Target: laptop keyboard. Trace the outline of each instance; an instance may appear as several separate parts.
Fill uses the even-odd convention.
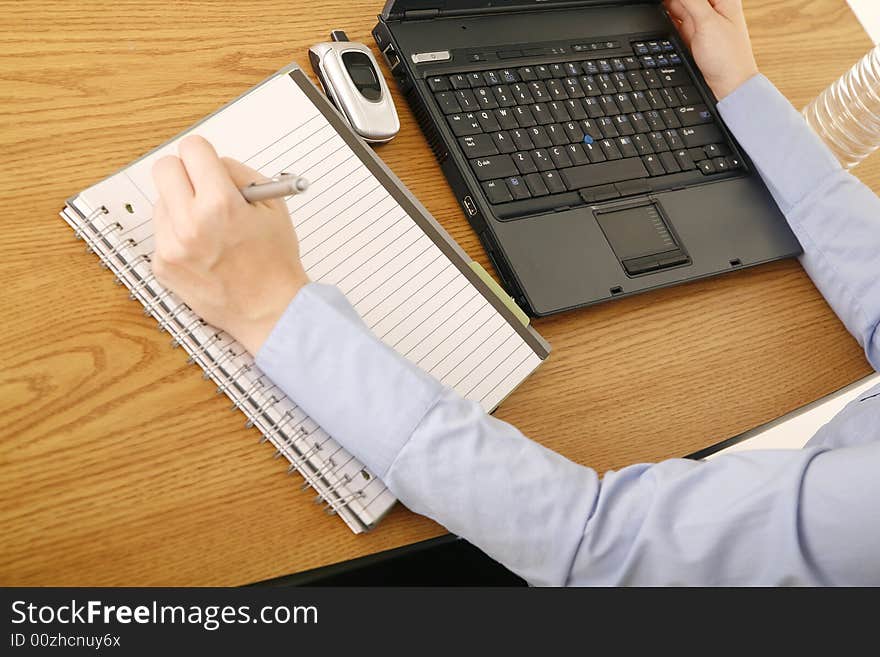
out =
[[[591,51],[592,59],[432,76],[426,80],[489,202],[494,206],[543,197],[545,204],[529,203],[530,209],[552,209],[557,196],[576,191],[581,202],[590,203],[650,192],[655,178],[691,171],[697,179],[742,168],[742,161],[731,148],[670,40],[632,41],[632,55],[605,58]],[[620,42],[607,42],[608,47],[620,48]]]

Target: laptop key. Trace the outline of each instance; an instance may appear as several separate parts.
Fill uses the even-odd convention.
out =
[[[484,132],[492,132],[499,131],[501,127],[498,122],[493,111],[489,110],[485,110],[476,113],[476,117],[481,127]]]
[[[483,75],[484,84],[488,86],[495,86],[503,84],[502,80],[497,71],[486,71]]]
[[[562,124],[563,129],[565,132],[569,143],[574,144],[582,142],[585,134],[577,122],[569,121]]]
[[[584,75],[579,78],[580,85],[586,97],[595,97],[600,96],[602,92],[595,78],[589,75]]]
[[[585,152],[584,148],[581,144],[573,143],[566,146],[565,148],[573,165],[581,165],[589,163],[589,159]]]
[[[567,188],[562,180],[558,171],[548,170],[542,174],[545,184],[551,194],[560,193],[567,191]]]
[[[636,107],[630,98],[629,94],[625,93],[620,93],[615,96],[616,103],[621,112],[629,114],[636,112]]]
[[[618,92],[632,92],[633,89],[625,73],[613,73],[612,78],[614,81],[617,88]]]
[[[655,152],[661,152],[669,150],[669,146],[662,133],[658,132],[653,132],[648,135],[648,137],[651,143]]]
[[[535,120],[540,125],[546,125],[553,122],[553,118],[546,104],[542,103],[536,103],[530,106],[530,109]]]
[[[644,164],[651,176],[658,176],[665,175],[666,172],[657,155],[647,155],[642,158]]]
[[[473,92],[469,89],[463,89],[453,92],[455,97],[463,111],[474,111],[479,109],[479,105]]]
[[[482,157],[490,155],[497,155],[499,151],[492,136],[488,134],[478,134],[459,138],[459,143],[466,157],[470,159]]]
[[[458,137],[472,135],[481,133],[482,129],[473,114],[461,114],[458,113],[447,116],[447,120],[452,130],[454,135]]]
[[[516,147],[513,142],[508,132],[499,131],[499,132],[492,133],[491,137],[499,153],[512,153],[516,151]]]
[[[517,152],[512,155],[512,158],[520,174],[528,174],[537,172],[537,168],[532,159],[530,153],[526,152]]]
[[[620,136],[631,136],[635,134],[635,130],[632,124],[630,117],[624,114],[613,117],[617,131]]]
[[[559,146],[555,146],[549,149],[551,158],[556,168],[560,169],[573,166],[573,162],[571,160],[565,147]]]
[[[462,109],[458,101],[453,92],[448,91],[446,92],[439,92],[435,94],[435,98],[441,110],[445,114],[453,114],[461,111]]]
[[[522,177],[518,176],[511,176],[505,180],[507,187],[511,194],[514,200],[522,200],[532,197]]]
[[[577,99],[570,99],[563,102],[563,104],[572,119],[576,121],[588,118],[587,114],[581,101]]]
[[[570,121],[571,117],[562,101],[552,101],[546,105],[550,112],[554,122],[563,122]]]
[[[553,77],[551,72],[548,66],[544,65],[538,65],[533,67],[536,75],[539,80],[549,79]]]
[[[688,76],[682,68],[662,68],[658,69],[659,77],[664,86],[669,86],[671,87],[689,85],[691,81]]]
[[[712,160],[705,160],[697,163],[698,167],[704,175],[708,175],[713,174],[716,172],[715,166]]]
[[[561,171],[560,175],[569,189],[577,189],[620,182],[628,180],[647,177],[648,172],[640,158],[628,158],[615,161],[571,167]]]
[[[647,135],[643,134],[638,134],[633,136],[632,140],[640,155],[653,154],[654,150]]]
[[[553,100],[565,100],[569,97],[565,87],[560,80],[547,80],[546,87],[549,92],[550,96]]]
[[[660,114],[668,128],[678,128],[682,127],[680,122],[678,118],[678,112],[673,109],[663,109],[665,110],[660,110]]]
[[[670,129],[663,132],[670,149],[674,151],[682,148],[683,144],[678,131],[674,129]]]
[[[651,129],[647,122],[643,113],[642,112],[638,112],[631,115],[630,119],[633,127],[636,133],[643,134],[651,131]]]
[[[589,118],[597,118],[605,116],[605,113],[596,98],[588,97],[581,100]]]
[[[525,176],[524,179],[532,195],[536,197],[548,195],[550,193],[540,173],[532,173]]]
[[[498,108],[499,105],[494,95],[490,89],[486,87],[482,87],[474,90],[475,97],[481,108],[486,109],[493,109]]]
[[[648,89],[648,86],[642,74],[639,70],[632,70],[627,73],[627,77],[633,90],[636,91],[643,91]]]
[[[523,151],[533,149],[535,146],[531,139],[530,134],[528,129],[518,129],[510,130],[510,134],[517,149]]]
[[[471,164],[477,178],[481,181],[485,181],[497,178],[505,178],[518,175],[519,172],[510,155],[500,155],[490,156],[471,160]]]
[[[708,145],[703,149],[706,155],[710,158],[721,157],[729,154],[729,150],[726,145],[722,144],[712,144]]]
[[[546,126],[547,133],[550,138],[553,145],[560,146],[570,143],[567,135],[561,125],[553,123]]]
[[[682,149],[675,152],[675,156],[678,163],[680,167],[683,171],[688,171],[694,169],[696,165],[695,164],[688,151],[684,149]]]
[[[541,172],[553,169],[554,167],[552,160],[550,158],[547,150],[538,148],[530,153],[536,166],[537,170]]]
[[[516,101],[513,96],[510,89],[507,85],[498,85],[491,88],[499,106],[505,108],[516,106]]]
[[[494,111],[494,115],[500,126],[504,130],[510,130],[519,127],[518,123],[510,108],[499,108]]]
[[[705,105],[694,105],[692,106],[685,106],[677,108],[678,117],[684,127],[689,127],[713,122],[712,114]]]
[[[610,139],[604,139],[599,142],[603,152],[608,160],[616,160],[623,159],[623,155],[614,140]]]
[[[520,83],[515,83],[510,85],[510,89],[513,94],[515,100],[519,103],[524,105],[533,103],[535,100],[531,93],[527,83],[522,82]]]
[[[517,106],[513,108],[514,117],[515,116],[518,123],[521,128],[528,128],[536,125],[537,123],[530,109],[525,106]]]
[[[502,81],[506,84],[510,84],[515,83],[520,81],[520,76],[516,70],[510,69],[503,69],[499,71]]]
[[[503,180],[492,180],[494,181],[485,182],[482,186],[488,200],[491,204],[496,204],[513,201],[513,197]]]
[[[543,102],[553,99],[545,82],[541,80],[528,82],[528,88],[535,102]]]
[[[432,92],[441,92],[450,90],[451,88],[449,80],[446,76],[434,76],[429,78],[428,79],[428,85]]]
[[[631,138],[625,136],[617,139],[617,146],[624,157],[637,157],[639,154],[637,148],[633,143]]]
[[[542,126],[536,126],[528,129],[529,136],[535,147],[540,148],[546,148],[552,146],[552,142],[544,127]]]
[[[672,152],[663,152],[658,155],[660,161],[667,173],[677,173],[681,171],[681,168],[675,156]]]
[[[702,125],[682,128],[679,132],[687,148],[695,148],[712,144],[723,143],[724,139],[720,129],[714,124],[706,124]]]
[[[607,159],[598,143],[585,144],[584,143],[583,148],[591,164],[606,162]]]
[[[470,83],[468,80],[466,75],[462,74],[458,74],[450,76],[450,82],[453,89],[466,89],[470,88]]]
[[[597,120],[597,124],[602,134],[603,138],[610,138],[620,136],[613,118],[607,117],[602,117]]]
[[[520,79],[525,82],[536,80],[537,76],[534,71],[533,67],[528,66],[526,67],[522,67],[517,70]]]
[[[697,89],[691,85],[687,85],[685,86],[680,86],[676,88],[676,92],[683,103],[687,105],[698,104],[703,101]]]

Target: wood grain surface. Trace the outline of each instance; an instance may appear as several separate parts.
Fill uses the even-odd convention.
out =
[[[307,66],[307,48],[337,26],[367,44],[383,0],[324,0],[320,2],[169,2],[98,0],[62,2],[0,2],[0,145],[2,328],[0,343],[0,585],[234,585],[264,579],[340,561],[440,535],[443,528],[398,506],[372,533],[355,537],[340,520],[325,515],[258,437],[185,359],[88,253],[57,214],[66,198],[109,174],[220,106],[293,59]],[[803,405],[868,373],[864,356],[795,261],[786,261],[534,322],[554,348],[551,358],[496,413],[538,441],[600,471],[691,453]],[[798,107],[804,104],[866,52],[871,44],[843,0],[745,0],[760,66]],[[489,267],[481,247],[461,213],[406,104],[397,96],[401,135],[377,151],[471,256]],[[880,164],[874,158],[857,171],[875,190],[880,188]]]

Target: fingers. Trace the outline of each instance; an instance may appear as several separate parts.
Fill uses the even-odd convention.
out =
[[[194,195],[194,191],[186,169],[179,157],[168,155],[161,158],[154,163],[152,173],[155,185],[160,197],[170,208],[187,208]]]
[[[257,171],[238,161],[224,156],[221,160],[233,182],[239,188],[246,186],[252,183],[258,183],[265,182],[269,179]]]
[[[213,147],[206,139],[197,135],[190,135],[181,140],[178,147],[180,158],[185,167],[196,196],[211,195],[221,195],[228,198],[232,192],[237,191],[227,169],[221,161]]]
[[[675,20],[680,22],[689,16],[685,7],[680,0],[664,0],[664,5],[670,16]]]
[[[222,160],[236,186],[240,188],[250,185],[252,183],[261,183],[270,180],[266,176],[242,163],[232,158],[224,157]],[[281,210],[285,209],[284,201],[279,198],[255,202],[253,205],[263,205]]]
[[[687,47],[690,48],[693,37],[696,30],[696,26],[694,20],[681,0],[666,0],[665,5],[672,19],[677,22],[679,32]]]
[[[703,21],[710,20],[718,14],[708,0],[679,0],[684,8],[694,21],[697,26]]]

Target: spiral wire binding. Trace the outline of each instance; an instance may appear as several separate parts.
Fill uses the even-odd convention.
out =
[[[361,529],[368,529],[360,516],[349,507],[350,502],[365,497],[364,486],[354,491],[346,490],[353,478],[347,474],[333,482],[328,479],[354,458],[339,464],[334,457],[339,448],[317,467],[310,461],[325,448],[318,440],[303,451],[295,443],[308,441],[320,428],[308,430],[303,425],[308,418],[304,417],[294,428],[298,407],[294,405],[273,421],[269,413],[286,397],[270,393],[275,387],[265,388],[265,375],[256,370],[259,376],[244,390],[242,377],[255,369],[253,363],[244,363],[231,372],[223,368],[245,353],[245,349],[235,350],[236,341],[231,341],[224,354],[210,361],[208,350],[223,339],[224,333],[219,330],[201,343],[195,333],[196,329],[208,325],[202,318],[186,316],[192,311],[185,302],[178,302],[171,308],[173,293],[164,287],[155,292],[151,286],[158,281],[153,271],[143,274],[137,271],[139,265],[151,262],[151,252],[126,257],[139,243],[127,237],[112,245],[110,237],[115,233],[123,231],[123,226],[116,220],[100,227],[97,220],[110,214],[107,207],[102,205],[84,217],[80,212],[74,230],[74,238],[87,241],[87,251],[98,254],[102,267],[114,271],[116,285],[127,284],[130,298],[142,302],[145,316],[154,315],[158,323],[158,329],[172,334],[171,347],[183,346],[190,354],[187,362],[202,364],[205,379],[218,379],[217,395],[225,393],[234,398],[231,410],[242,410],[248,417],[246,427],[259,426],[262,432],[260,442],[270,441],[276,448],[274,459],[284,455],[290,462],[287,473],[299,472],[304,478],[303,491],[311,487],[317,491],[316,503],[324,503],[328,514],[333,515],[347,509],[346,521],[357,531],[353,522]],[[369,482],[373,479],[367,474],[364,479]]]

